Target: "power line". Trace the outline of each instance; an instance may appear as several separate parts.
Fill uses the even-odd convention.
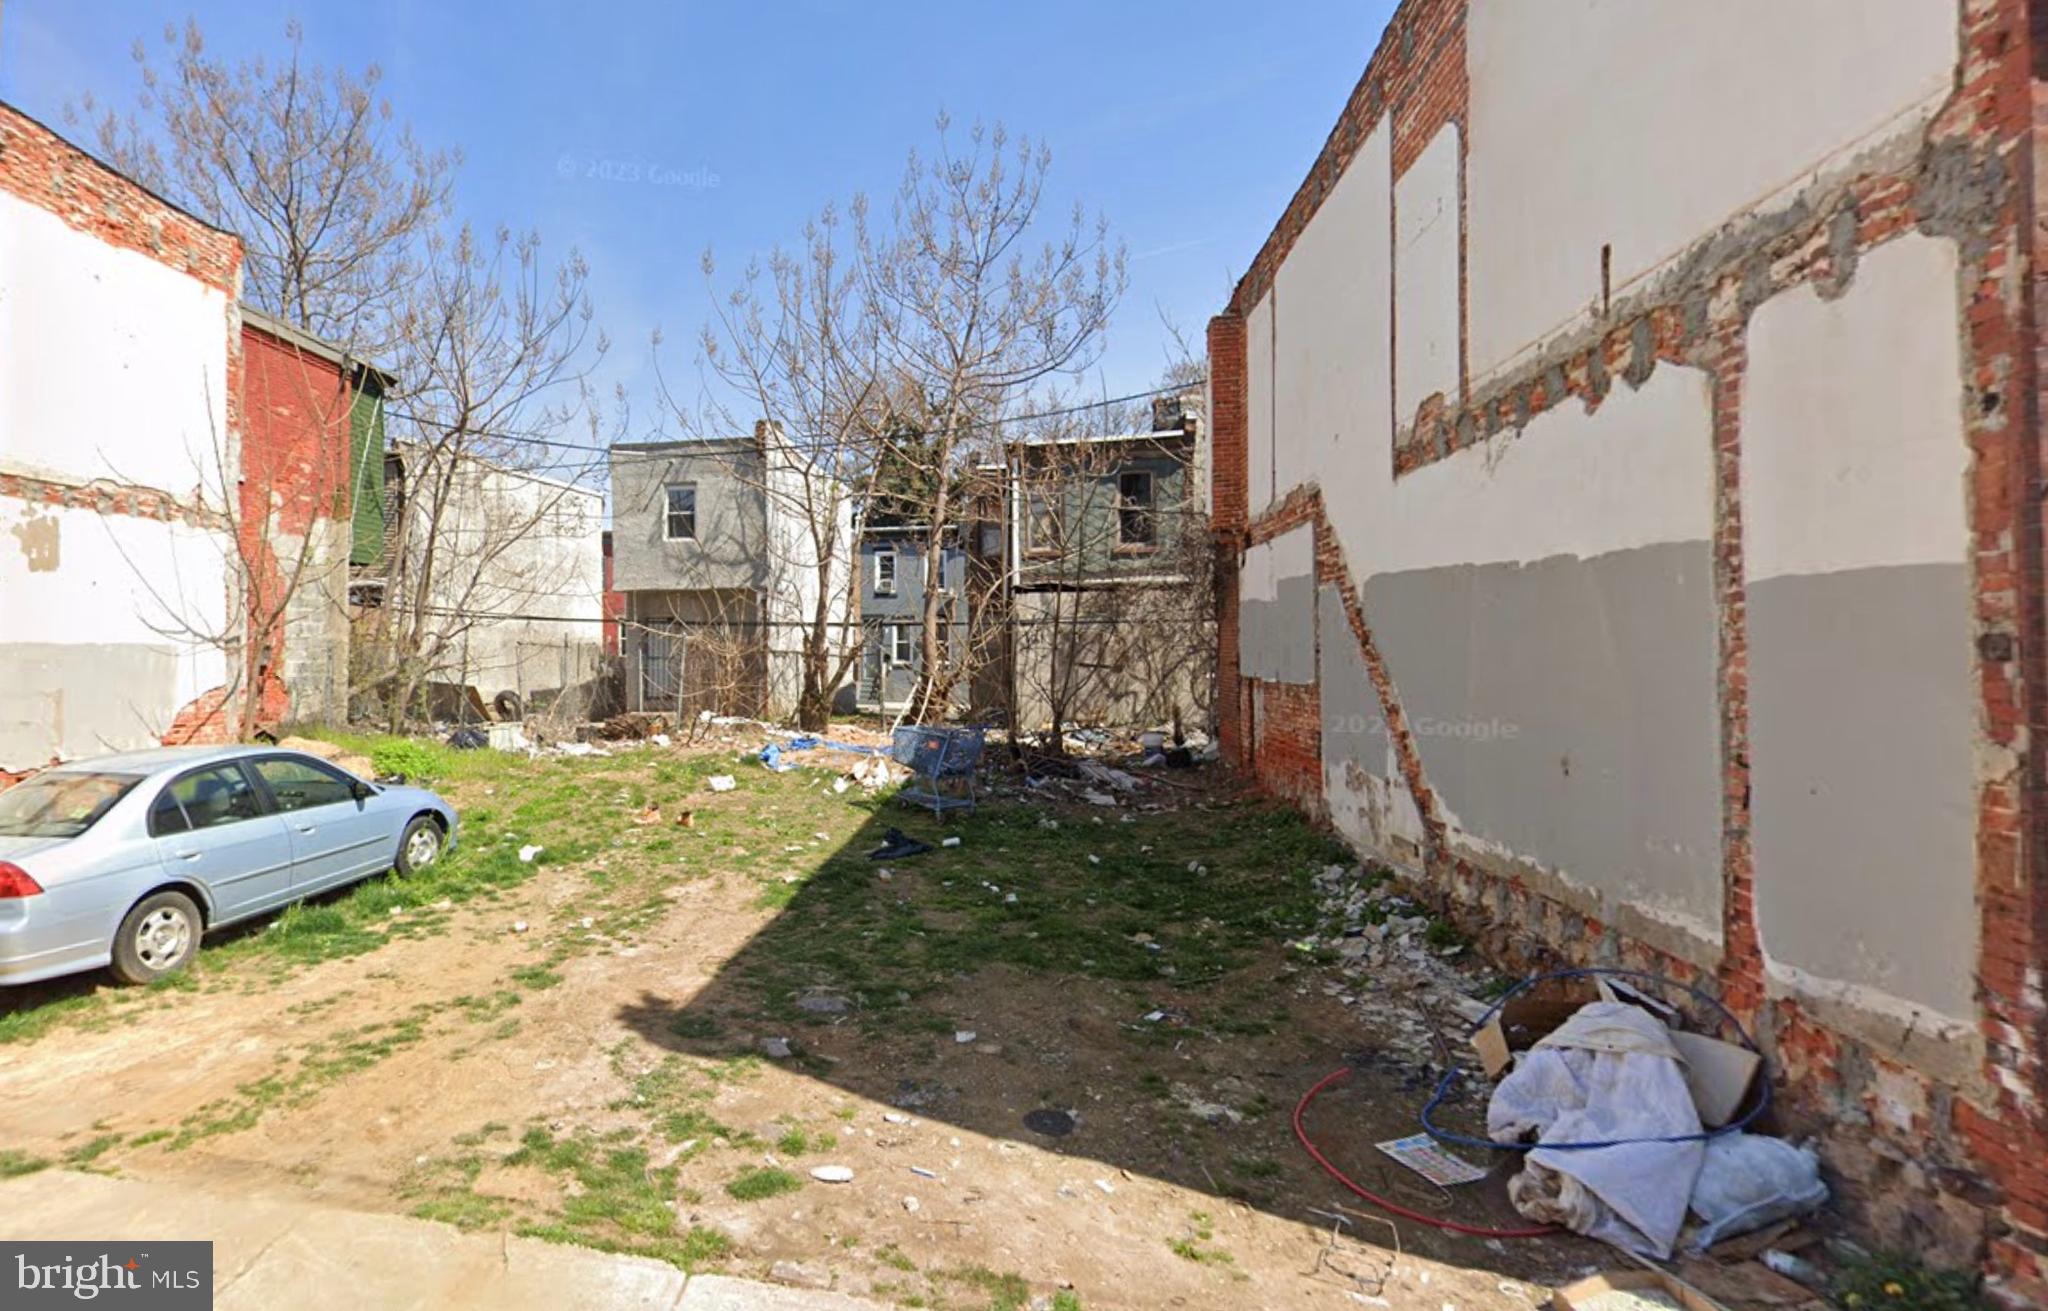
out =
[[[1187,391],[1207,384],[1204,378],[1182,385],[1168,386],[1087,403],[962,425],[957,431],[964,433],[986,431],[1043,419],[1056,418]],[[481,430],[470,435],[487,439],[573,451],[593,457],[609,455],[611,463],[660,462],[673,457],[667,452],[619,452],[611,447],[596,447],[532,434]],[[431,420],[408,411],[387,408],[387,415],[428,428],[436,426]],[[824,434],[807,434],[795,440],[825,440]]]

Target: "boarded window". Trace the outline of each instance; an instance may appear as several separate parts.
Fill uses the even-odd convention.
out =
[[[1139,470],[1127,470],[1120,474],[1118,480],[1118,544],[1122,546],[1152,546],[1156,544],[1156,520],[1154,506],[1154,480],[1151,472]]]

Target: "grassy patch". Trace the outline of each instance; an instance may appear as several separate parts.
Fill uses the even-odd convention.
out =
[[[431,1006],[422,1003],[402,1018],[343,1031],[279,1057],[280,1068],[272,1074],[238,1085],[236,1096],[207,1103],[185,1118],[169,1141],[169,1150],[182,1150],[202,1139],[252,1128],[273,1108],[303,1105],[330,1086],[384,1061],[396,1052],[424,1040]]]
[[[67,1150],[64,1155],[64,1163],[68,1168],[83,1169],[88,1167],[107,1151],[121,1144],[123,1140],[122,1134],[114,1133],[99,1136],[85,1143]]]
[[[1221,1249],[1201,1245],[1212,1241],[1214,1236],[1212,1219],[1206,1212],[1190,1212],[1188,1232],[1181,1237],[1168,1240],[1169,1248],[1182,1259],[1199,1264],[1215,1266],[1234,1266],[1234,1257]]]
[[[0,1179],[16,1177],[34,1173],[50,1167],[52,1163],[47,1159],[36,1157],[15,1149],[0,1149]]]
[[[804,1185],[802,1179],[788,1171],[772,1167],[754,1167],[743,1171],[725,1184],[725,1192],[737,1200],[750,1202],[764,1200],[798,1190]]]
[[[999,1273],[980,1266],[967,1266],[938,1272],[938,1278],[960,1285],[987,1298],[987,1311],[1022,1311],[1029,1304],[1030,1288],[1028,1283],[1022,1276],[1012,1273]]]

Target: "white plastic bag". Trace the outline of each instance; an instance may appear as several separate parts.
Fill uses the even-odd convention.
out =
[[[1830,1193],[1819,1177],[1819,1161],[1813,1149],[1758,1135],[1730,1133],[1709,1140],[1704,1161],[1690,1199],[1690,1208],[1702,1223],[1690,1242],[1694,1250],[1703,1250],[1721,1241],[1815,1209],[1827,1202]]]
[[[1590,1002],[1563,1025],[1517,1059],[1515,1068],[1495,1089],[1488,1110],[1488,1136],[1499,1142],[1519,1141],[1533,1131],[1538,1143],[1609,1142],[1598,1149],[1532,1149],[1523,1172],[1510,1182],[1510,1199],[1525,1217],[1561,1225],[1649,1258],[1667,1259],[1683,1223],[1703,1155],[1698,1116],[1667,1030],[1649,1013],[1624,1003]]]

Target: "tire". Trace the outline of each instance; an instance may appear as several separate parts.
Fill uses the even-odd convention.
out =
[[[111,970],[116,979],[128,985],[144,985],[186,969],[198,951],[205,924],[196,902],[181,892],[163,891],[145,898],[130,910],[117,929],[113,944]]]
[[[420,814],[409,820],[400,840],[393,867],[400,876],[409,876],[436,863],[441,857],[446,837],[438,822],[432,815]]]

